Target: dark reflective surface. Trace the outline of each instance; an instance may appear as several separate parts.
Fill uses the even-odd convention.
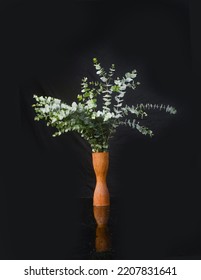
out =
[[[171,207],[167,207],[165,203],[156,204],[156,200],[151,196],[150,205],[148,200],[144,204],[139,195],[133,196],[129,195],[118,198],[111,198],[111,203],[110,207],[93,207],[93,203],[92,199],[86,198],[75,200],[70,197],[62,195],[58,193],[58,197],[52,192],[52,199],[48,203],[48,199],[44,205],[44,198],[40,192],[41,200],[37,200],[36,206],[36,195],[27,203],[18,204],[16,211],[10,210],[9,214],[8,235],[4,234],[3,239],[5,246],[5,250],[0,250],[0,257],[3,259],[34,259],[39,260],[46,259],[61,260],[76,259],[80,260],[107,259],[131,260],[148,259],[201,259],[200,238],[200,225],[197,212],[193,209],[179,203],[175,207],[172,202]],[[58,202],[54,204],[56,197]],[[156,205],[154,208],[154,201]]]
[[[196,225],[190,224],[187,217],[184,223],[181,217],[175,224],[171,212],[167,210],[169,219],[159,219],[160,215],[160,211],[156,213],[153,209],[146,210],[146,214],[137,208],[138,204],[136,200],[135,203],[127,198],[127,204],[122,197],[120,198],[111,198],[111,205],[108,207],[93,207],[93,201],[89,198],[84,198],[80,199],[80,211],[78,225],[78,240],[75,246],[73,259],[132,259],[200,259],[201,257],[199,232]],[[197,220],[195,216],[191,215],[191,220]],[[179,237],[177,232],[180,233]]]
[[[110,232],[108,226],[109,215],[110,207],[108,206],[94,206],[93,209],[94,217],[96,221],[96,231],[95,244],[95,248],[96,252],[101,253],[105,252],[109,252],[111,248]]]
[[[81,215],[79,231],[79,241],[76,248],[76,252],[75,259],[114,259],[118,258],[117,246],[119,237],[117,228],[118,224],[118,203],[116,199],[111,199],[111,206],[104,206],[94,207],[92,199],[87,198],[83,198],[81,201]]]

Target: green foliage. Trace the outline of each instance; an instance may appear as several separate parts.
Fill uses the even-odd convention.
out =
[[[91,81],[89,82],[87,77],[83,77],[81,84],[81,93],[77,95],[77,101],[69,105],[59,99],[48,96],[41,96],[35,95],[33,96],[36,101],[36,103],[32,105],[36,114],[35,119],[36,121],[45,120],[48,126],[54,127],[56,131],[52,136],[57,136],[70,131],[76,131],[90,144],[93,152],[109,151],[109,139],[113,137],[117,128],[121,125],[125,125],[137,130],[141,133],[145,135],[153,136],[153,132],[147,127],[141,125],[140,120],[148,116],[147,111],[151,109],[165,110],[165,112],[172,114],[176,114],[176,109],[173,107],[168,105],[148,104],[140,104],[129,106],[124,102],[124,97],[128,88],[135,90],[140,83],[135,81],[137,74],[136,70],[127,73],[120,79],[118,76],[115,80],[113,77],[115,72],[115,66],[113,63],[107,73],[96,58],[93,58],[93,64],[99,79],[98,81]],[[98,104],[102,107],[98,110]],[[100,105],[100,97],[102,100]]]

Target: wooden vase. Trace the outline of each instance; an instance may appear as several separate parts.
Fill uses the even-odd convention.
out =
[[[110,205],[110,197],[107,185],[107,176],[109,164],[109,152],[93,152],[92,155],[92,162],[95,174],[96,179],[96,183],[94,192],[93,197],[93,205],[96,206],[106,206]]]

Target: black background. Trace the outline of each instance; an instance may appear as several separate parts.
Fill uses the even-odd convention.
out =
[[[177,108],[178,113],[174,116],[153,112],[145,124],[153,129],[155,136],[151,139],[128,129],[120,128],[110,144],[110,164],[108,176],[108,185],[112,199],[118,200],[118,208],[113,213],[113,218],[119,216],[115,234],[119,236],[116,258],[131,259],[200,258],[200,216],[199,193],[199,169],[198,156],[199,152],[198,91],[196,85],[199,75],[195,70],[195,32],[193,28],[196,24],[192,15],[192,6],[186,1],[137,1],[116,3],[111,1],[79,1],[67,3],[63,1],[46,1],[25,1],[5,2],[1,8],[2,68],[4,74],[2,84],[2,161],[3,165],[1,197],[2,229],[1,255],[3,259],[70,259],[74,258],[74,249],[79,239],[82,205],[82,199],[92,197],[95,180],[91,162],[91,151],[87,143],[74,133],[65,134],[57,138],[51,138],[53,130],[42,123],[33,122],[34,114],[32,107],[34,93],[51,95],[62,99],[69,103],[73,102],[80,90],[80,83],[83,76],[95,79],[95,73],[92,63],[92,58],[97,57],[106,69],[114,62],[116,66],[116,74],[120,76],[126,72],[136,69],[141,84],[134,93],[126,95],[128,104],[143,102],[170,104]]]

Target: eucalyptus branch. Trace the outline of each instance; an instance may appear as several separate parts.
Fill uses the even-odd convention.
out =
[[[73,102],[69,105],[59,99],[49,96],[39,96],[36,94],[32,95],[36,102],[37,103],[32,104],[36,114],[34,119],[37,121],[44,120],[48,126],[53,126],[56,130],[53,134],[54,137],[70,131],[75,131],[89,143],[93,152],[99,152],[108,151],[109,147],[109,141],[114,135],[118,127],[122,125],[138,130],[141,134],[146,135],[153,136],[152,130],[147,127],[140,124],[139,119],[143,119],[144,117],[148,117],[147,111],[154,109],[172,114],[176,114],[176,109],[172,106],[160,104],[152,104],[148,103],[144,104],[139,104],[130,106],[125,103],[124,98],[128,88],[135,90],[140,83],[135,81],[137,74],[136,69],[126,73],[121,79],[118,77],[114,78],[115,70],[115,66],[113,63],[107,73],[95,57],[93,63],[100,81],[88,81],[88,77],[84,77],[81,82],[81,93],[77,95],[77,102]],[[98,94],[102,100],[102,110],[98,110]],[[112,107],[112,101],[114,101],[114,105]]]
[[[168,105],[160,104],[152,104],[148,103],[146,104],[137,104],[135,108],[138,109],[145,109],[152,110],[150,109],[154,110],[157,109],[161,111],[162,110],[166,111],[168,113],[172,114],[176,114],[177,112],[177,110],[173,107]]]

